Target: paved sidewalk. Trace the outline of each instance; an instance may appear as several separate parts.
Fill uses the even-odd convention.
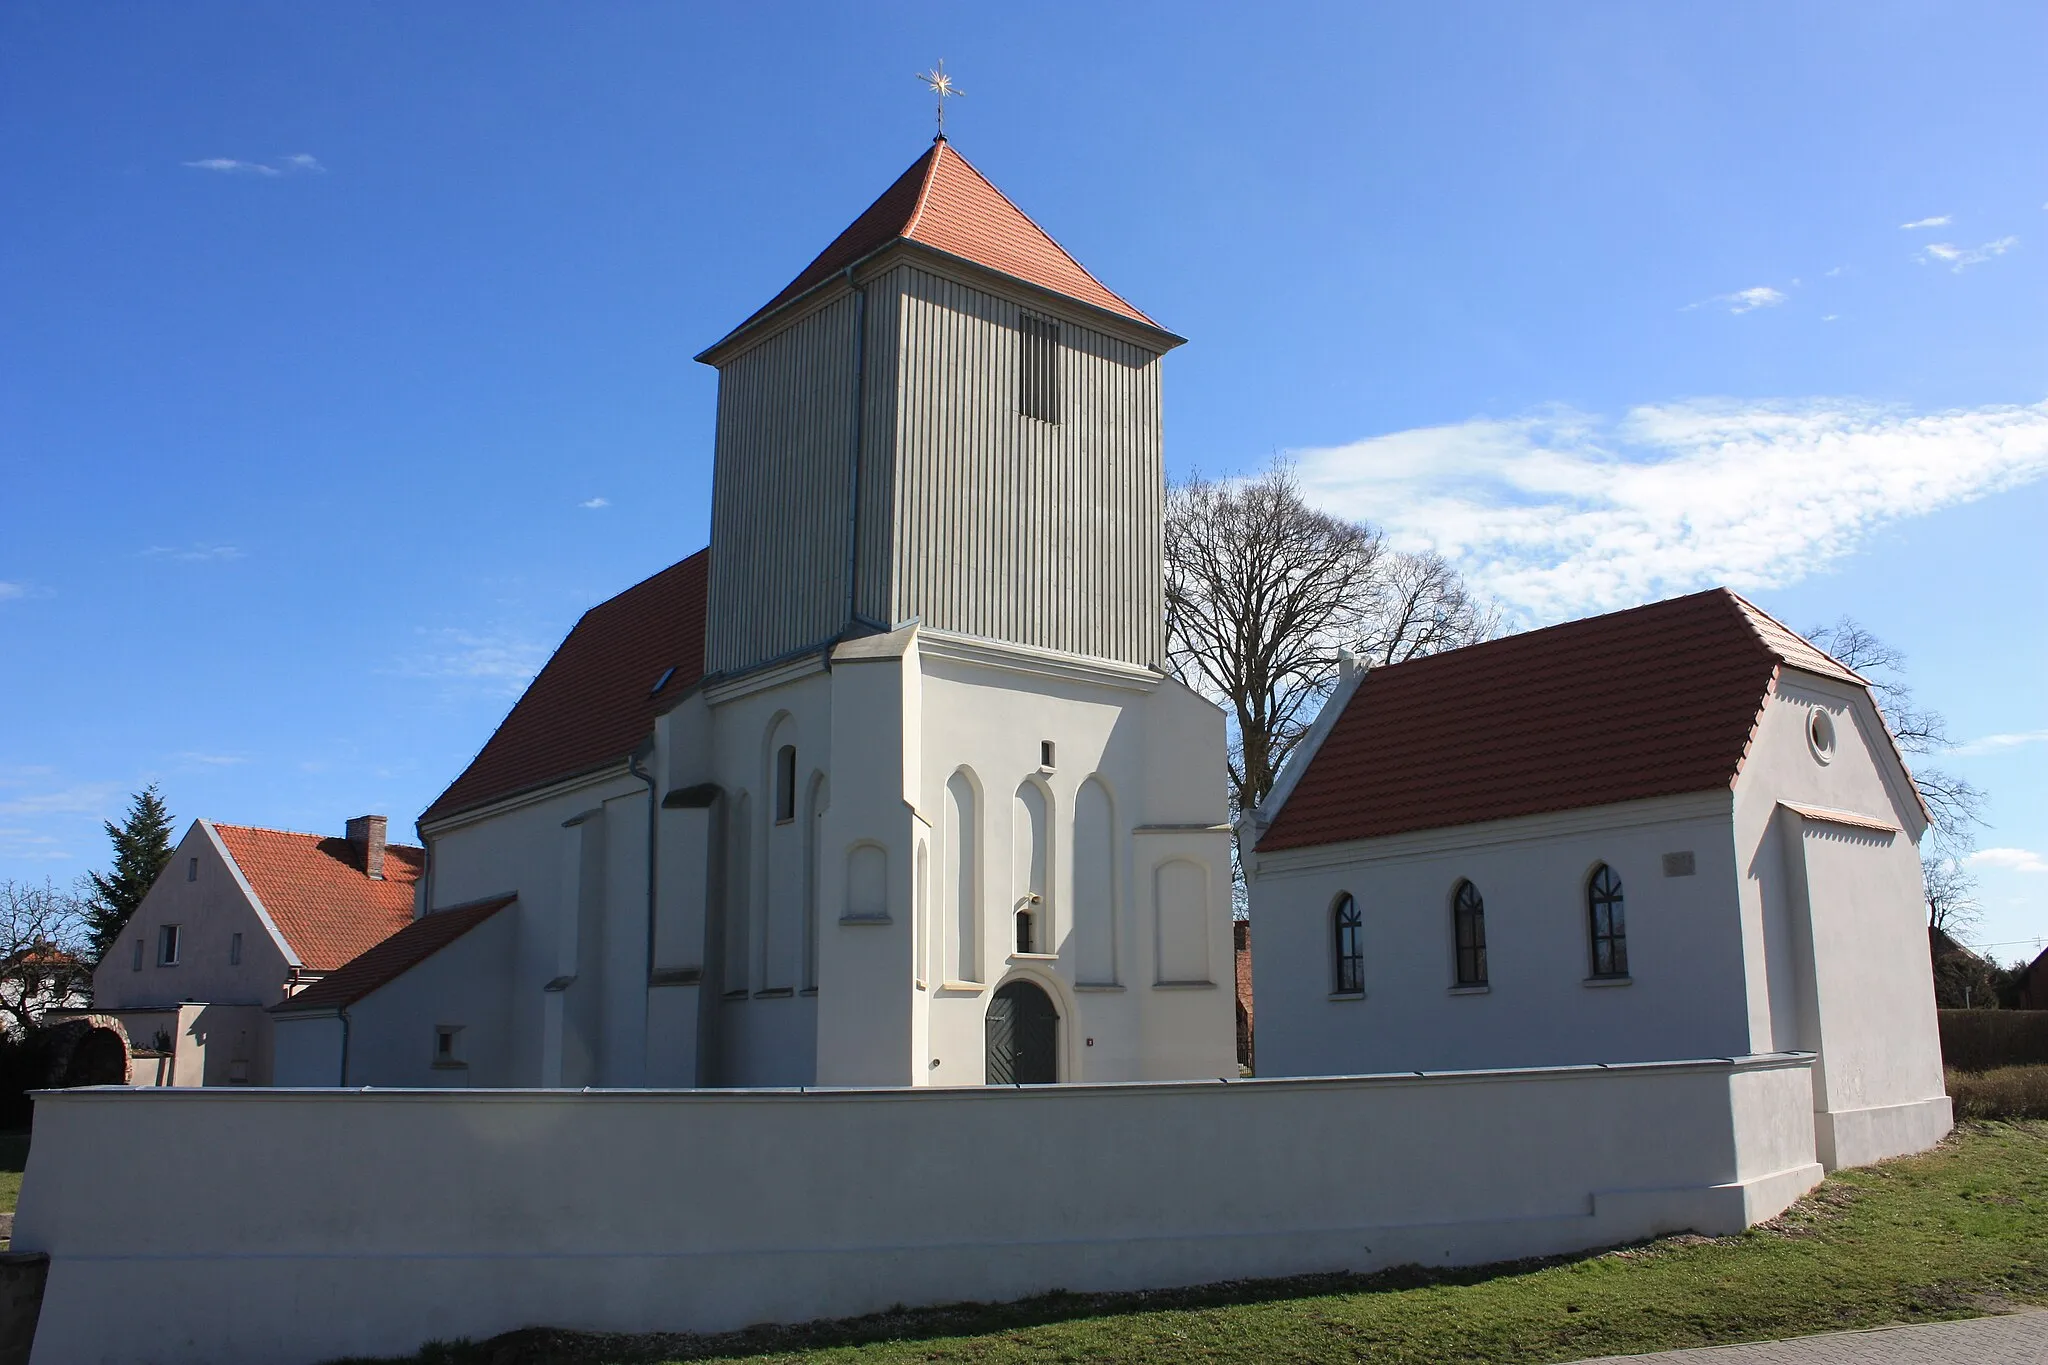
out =
[[[2037,1310],[1961,1321],[1822,1335],[1797,1339],[1582,1361],[1578,1365],[1620,1365],[1621,1361],[1661,1365],[2048,1365],[2048,1311]]]

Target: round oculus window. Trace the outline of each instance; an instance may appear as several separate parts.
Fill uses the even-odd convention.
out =
[[[1830,763],[1835,753],[1837,740],[1834,719],[1825,707],[1816,706],[1810,711],[1807,726],[1807,732],[1810,748],[1817,761],[1823,764]]]

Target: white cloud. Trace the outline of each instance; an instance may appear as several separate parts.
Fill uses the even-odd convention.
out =
[[[482,633],[450,628],[418,631],[423,641],[422,648],[391,670],[402,676],[440,680],[496,695],[517,696],[537,673],[550,654],[550,647],[523,637],[502,633]]]
[[[186,547],[152,546],[141,552],[145,557],[166,558],[181,562],[216,562],[236,560],[245,556],[236,546],[219,544],[196,543]]]
[[[1950,215],[1938,215],[1924,218],[1899,225],[1902,230],[1910,230],[1926,229],[1947,226],[1951,223],[1952,219]]]
[[[1978,850],[1970,854],[1966,860],[1970,864],[1997,868],[2024,873],[2048,873],[2048,860],[2033,851],[2019,848],[1998,847]]]
[[[1615,421],[1562,408],[1507,420],[1479,419],[1294,453],[1306,493],[1329,510],[1381,524],[1402,548],[1437,548],[1525,619],[1546,622],[1714,585],[1756,590],[1792,583],[1852,552],[1880,526],[2048,477],[2048,403],[1919,414],[1851,400],[1756,403],[1702,400],[1636,408]]]
[[[1740,314],[1764,307],[1775,306],[1782,303],[1787,296],[1771,286],[1758,286],[1716,296],[1688,305],[1681,312],[1724,303],[1731,314]]]
[[[1918,254],[1923,263],[1939,263],[1949,265],[1954,273],[1960,273],[1969,267],[2002,255],[2018,242],[2019,238],[2010,235],[1974,248],[1961,248],[1949,243],[1931,243]]]
[[[1960,755],[1979,755],[1999,752],[2032,744],[2048,744],[2048,730],[2029,731],[1992,734],[1974,739],[1956,747],[1954,752]]]
[[[73,814],[99,814],[120,795],[118,785],[110,783],[87,783],[59,789],[45,791],[0,801],[0,814],[15,815]]]
[[[282,174],[278,169],[264,164],[229,158],[206,158],[182,163],[185,167],[227,174],[253,174],[273,177]]]
[[[21,860],[54,861],[67,860],[72,856],[59,846],[59,841],[53,836],[24,828],[0,827],[0,856]]]
[[[596,496],[578,504],[580,508],[591,510],[601,509],[609,506],[609,500],[601,496]]]
[[[1830,313],[1822,316],[1821,320],[1824,322],[1831,322],[1839,319],[1839,314]]]
[[[182,764],[212,767],[237,766],[249,761],[247,756],[215,754],[191,751],[183,751],[174,756]]]
[[[276,164],[221,157],[205,158],[181,163],[184,167],[231,175],[252,175],[271,178],[297,173],[324,173],[326,168],[311,154],[297,153],[280,158]]]
[[[25,585],[13,582],[0,581],[0,601],[16,599],[27,596],[27,589]]]

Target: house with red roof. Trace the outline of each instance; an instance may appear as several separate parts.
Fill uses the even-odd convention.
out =
[[[719,372],[711,544],[586,612],[474,759],[419,819],[428,868],[422,921],[274,1011],[282,1078],[294,1083],[518,1086],[961,1085],[1235,1075],[1233,961],[1223,715],[1164,670],[1162,364],[1181,340],[1102,283],[941,136],[769,301],[697,357]]]
[[[1346,676],[1250,827],[1245,870],[1260,945],[1254,966],[1261,1076],[1510,1068],[1811,1052],[1817,1149],[1830,1169],[1927,1147],[1951,1126],[1936,1027],[1917,846],[1929,817],[1865,680],[1740,597],[1717,589]]]
[[[273,1025],[266,1008],[301,992],[413,922],[425,850],[386,842],[387,818],[373,814],[348,820],[342,838],[196,820],[93,976],[93,1011],[120,1018],[136,1051],[150,1055],[148,1073],[171,1085],[269,1085],[273,1078]]]

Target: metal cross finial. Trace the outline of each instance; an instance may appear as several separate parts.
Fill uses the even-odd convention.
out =
[[[941,140],[944,136],[944,103],[947,98],[965,95],[964,91],[954,86],[952,78],[946,73],[942,57],[931,71],[918,74],[916,78],[926,83],[936,96],[938,135]]]

